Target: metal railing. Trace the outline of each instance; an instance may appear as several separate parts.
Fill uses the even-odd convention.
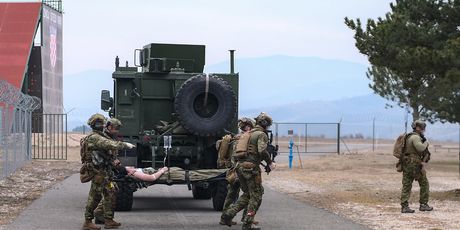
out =
[[[21,91],[4,80],[0,80],[0,162],[1,178],[8,176],[18,168],[31,159],[31,155],[32,117],[32,111],[41,107],[41,102],[39,98],[27,95],[20,92]]]
[[[33,114],[32,121],[32,128],[33,132],[32,141],[32,145],[33,159],[52,160],[67,160],[67,114]]]

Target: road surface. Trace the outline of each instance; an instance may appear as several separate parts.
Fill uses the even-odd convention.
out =
[[[241,223],[231,228],[217,224],[221,214],[213,210],[211,200],[193,200],[191,192],[187,191],[186,186],[173,186],[159,185],[137,191],[134,195],[133,211],[127,212],[117,212],[115,220],[122,222],[121,229],[177,229],[196,230],[213,229],[220,230],[241,229]],[[25,229],[29,230],[36,229],[50,230],[57,229],[81,229],[84,218],[83,214],[90,183],[84,184],[79,183],[79,175],[75,174],[52,188],[41,197],[32,203],[12,224],[8,225],[7,229],[16,230]],[[309,205],[272,190],[266,188],[263,203],[256,219],[260,221],[260,226],[264,229],[348,229],[358,230],[367,228],[326,211]],[[239,221],[242,217],[238,215],[235,219]]]

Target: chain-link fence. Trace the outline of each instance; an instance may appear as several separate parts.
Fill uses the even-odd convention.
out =
[[[341,138],[342,152],[350,152],[354,153],[359,152],[385,151],[386,152],[391,151],[395,140],[402,133],[412,131],[411,124],[411,119],[407,117],[407,128],[404,117],[399,118],[390,117],[386,117],[382,115],[370,115],[366,116],[357,114],[358,115],[345,117],[341,121]],[[450,150],[452,152],[459,149],[460,128],[458,124],[451,124],[447,123],[443,124],[438,122],[439,123],[432,124],[428,123],[425,135],[433,148]]]
[[[31,124],[32,112],[40,107],[41,103],[39,98],[30,96],[22,93],[15,87],[4,80],[0,80],[0,169],[2,173],[0,178],[6,177],[18,168],[31,159],[31,144],[32,128]]]
[[[272,127],[274,135],[274,143],[279,146],[279,153],[289,153],[289,143],[292,139],[294,146],[293,146],[295,153],[308,153],[312,154],[319,153],[340,153],[340,147],[339,141],[340,133],[340,123],[275,123],[273,127]]]

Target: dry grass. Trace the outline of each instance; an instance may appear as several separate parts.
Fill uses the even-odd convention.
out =
[[[80,167],[79,156],[79,148],[73,147],[69,149],[69,159],[66,161],[46,161],[34,160],[28,163],[23,167],[15,172],[10,176],[0,181],[0,229],[5,229],[6,225],[10,223],[31,203],[55,184],[63,180],[69,176],[78,172]]]
[[[460,221],[457,217],[460,209],[460,187],[458,153],[439,152],[434,154],[428,168],[428,178],[430,182],[430,204],[434,206],[435,211],[428,213],[418,212],[418,184],[414,183],[411,200],[413,208],[417,208],[417,212],[411,215],[401,214],[399,202],[401,183],[401,174],[396,172],[394,165],[396,161],[389,149],[374,153],[370,152],[361,154],[343,155],[332,155],[316,157],[303,158],[303,169],[296,168],[291,170],[285,165],[280,165],[279,169],[265,178],[265,184],[274,189],[287,193],[300,200],[322,207],[375,229],[460,229]]]

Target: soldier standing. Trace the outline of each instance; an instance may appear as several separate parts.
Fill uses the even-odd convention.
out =
[[[403,153],[402,162],[403,175],[402,179],[401,210],[402,213],[414,213],[414,210],[410,209],[408,201],[410,197],[412,185],[414,180],[418,181],[420,188],[420,204],[419,211],[431,211],[434,209],[428,205],[429,197],[429,183],[423,168],[424,164],[428,162],[429,158],[428,146],[429,145],[424,136],[426,125],[426,123],[420,120],[417,120],[412,123],[413,133],[408,134],[407,139]]]
[[[271,160],[267,151],[268,137],[265,132],[272,123],[272,118],[265,113],[261,113],[256,119],[256,127],[249,132],[242,135],[241,136],[237,144],[234,157],[238,160],[236,167],[236,171],[244,194],[239,198],[237,202],[224,212],[221,217],[224,222],[227,226],[231,226],[233,217],[240,211],[245,208],[247,209],[247,214],[244,218],[242,229],[260,229],[258,226],[253,224],[254,218],[261,204],[264,191],[262,184],[261,170],[259,165],[263,159],[273,170],[276,166],[275,163]]]
[[[113,140],[118,140],[119,129],[120,129],[122,125],[121,121],[115,118],[111,118],[106,121],[104,130],[104,134],[109,137]],[[95,220],[95,224],[105,224],[104,215],[104,200],[102,198],[94,212]],[[121,163],[117,156],[118,156],[118,151],[116,150],[109,155],[112,159],[110,159],[111,163],[109,173],[117,173],[116,168],[121,166]],[[110,196],[109,198],[112,202],[112,211],[116,206],[116,190],[111,190],[109,194]],[[112,179],[115,175],[111,175]]]
[[[227,211],[232,203],[233,203],[238,196],[240,191],[240,183],[236,174],[235,168],[236,162],[233,157],[236,143],[239,139],[241,135],[245,133],[250,131],[255,126],[255,122],[251,119],[245,117],[238,120],[238,125],[242,133],[235,136],[233,138],[229,135],[224,136],[220,143],[221,145],[227,143],[226,139],[231,139],[228,149],[227,148],[228,153],[221,153],[219,152],[219,156],[227,156],[225,157],[221,157],[219,163],[220,167],[225,165],[229,169],[227,172],[227,178],[228,183],[227,188],[227,195],[224,204],[223,209],[223,213]],[[219,223],[225,226],[225,222],[222,218]],[[226,150],[225,146],[220,146],[219,150]],[[245,210],[242,221],[243,221],[247,210]],[[236,222],[232,221],[232,225],[236,225]],[[253,222],[257,225],[257,220]]]
[[[104,208],[105,229],[118,228],[121,224],[113,220],[112,202],[110,195],[110,190],[114,189],[114,185],[111,179],[109,170],[112,168],[107,166],[113,163],[110,161],[111,157],[106,157],[111,155],[116,150],[127,148],[132,149],[134,145],[126,142],[116,141],[113,140],[103,132],[105,117],[100,114],[93,114],[88,121],[88,125],[92,128],[92,132],[81,140],[82,150],[82,158],[83,164],[89,165],[94,174],[91,180],[91,187],[89,193],[84,215],[85,221],[82,230],[98,230],[101,228],[92,223],[92,219],[94,218],[94,210],[102,198],[104,203],[103,210]]]

